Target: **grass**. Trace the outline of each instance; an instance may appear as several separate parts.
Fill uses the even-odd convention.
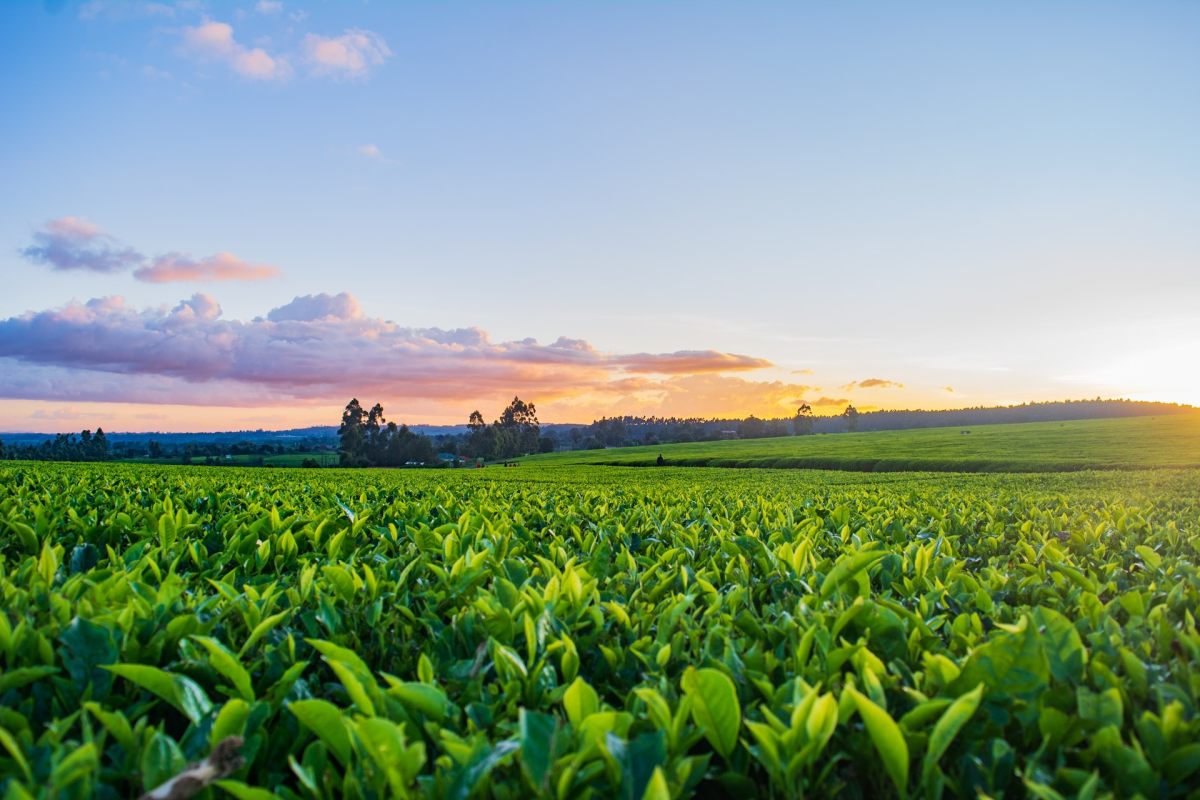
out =
[[[617,466],[653,466],[660,452],[670,466],[797,468],[861,471],[1048,472],[1094,469],[1136,469],[1200,466],[1200,414],[1189,413],[1150,417],[1013,424],[818,435],[749,440],[689,443],[546,454],[522,459],[522,464],[553,465],[586,464]]]

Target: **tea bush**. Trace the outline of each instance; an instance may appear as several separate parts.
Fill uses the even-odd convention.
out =
[[[6,464],[0,468],[0,780],[7,797],[130,797],[163,783],[234,735],[245,765],[207,791],[236,797],[667,798],[693,797],[1200,797],[1200,636],[1196,628],[1200,472],[996,476],[587,468],[414,472]]]

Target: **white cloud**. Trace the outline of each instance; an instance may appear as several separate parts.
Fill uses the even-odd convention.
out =
[[[265,15],[272,15],[280,13],[283,9],[283,3],[278,0],[259,0],[255,6],[255,11],[260,14]]]
[[[357,152],[363,157],[381,164],[392,165],[400,163],[393,159],[384,156],[383,151],[375,144],[369,143],[361,145],[357,148]]]

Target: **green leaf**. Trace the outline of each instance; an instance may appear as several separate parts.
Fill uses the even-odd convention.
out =
[[[238,652],[238,658],[242,657],[250,649],[268,633],[284,621],[290,612],[286,610],[268,617],[255,626],[249,637]]]
[[[1080,685],[1076,690],[1078,714],[1080,719],[1094,723],[1099,727],[1109,726],[1122,727],[1123,721],[1123,703],[1120,691],[1116,688],[1111,688],[1099,693],[1095,693]]]
[[[599,710],[600,705],[598,696],[594,689],[581,677],[577,677],[567,689],[563,697],[563,705],[569,720],[573,726],[577,726],[587,717]]]
[[[47,666],[39,666],[35,667],[24,667],[7,671],[0,675],[0,694],[12,689],[20,688],[59,671],[57,667]]]
[[[358,720],[355,727],[358,739],[377,769],[387,778],[391,797],[404,797],[407,793],[407,787],[414,780],[425,760],[424,744],[407,745],[402,728],[390,720],[376,717]]]
[[[688,667],[682,678],[682,688],[692,701],[691,711],[692,717],[714,749],[727,759],[737,746],[741,720],[740,706],[735,685],[725,673],[712,668],[698,669]]]
[[[222,707],[215,718],[209,737],[209,743],[212,748],[229,736],[242,734],[250,712],[250,705],[243,700],[235,698],[228,700]]]
[[[220,642],[209,637],[199,636],[192,636],[193,640],[198,642],[209,652],[209,664],[220,674],[227,679],[240,697],[248,702],[254,702],[256,698],[252,685],[250,674],[239,662],[237,657]]]
[[[1010,696],[1029,699],[1036,698],[1047,687],[1050,676],[1049,665],[1040,639],[1026,615],[1021,621],[1016,632],[1004,632],[972,651],[958,676],[949,687],[951,692],[962,694],[974,689],[980,682],[985,684],[990,696]]]
[[[983,693],[984,687],[981,683],[974,690],[955,699],[938,720],[930,734],[922,769],[922,782],[927,781],[937,764],[961,729],[969,720],[979,706]]]
[[[63,663],[73,680],[81,690],[90,683],[92,687],[92,697],[99,699],[107,696],[112,686],[112,674],[101,667],[118,661],[120,654],[113,640],[112,632],[109,628],[76,616],[58,637],[63,646],[61,652]]]
[[[17,740],[4,728],[0,727],[0,743],[16,763],[24,776],[26,782],[32,782],[33,778],[30,766]]]
[[[471,754],[470,761],[454,771],[446,795],[451,800],[466,800],[492,770],[506,760],[510,755],[519,750],[519,743],[510,739],[501,741],[490,747],[477,746]]]
[[[856,709],[863,721],[888,774],[902,797],[906,796],[909,770],[909,753],[906,741],[901,730],[888,713],[852,687],[847,686],[844,691],[850,693]]]
[[[1141,545],[1137,545],[1134,549],[1142,558],[1145,563],[1153,569],[1160,568],[1162,561],[1162,556],[1147,546]]]
[[[887,551],[869,551],[841,557],[826,576],[820,587],[819,596],[822,600],[827,599],[843,584],[882,559],[887,555]]]
[[[543,793],[548,791],[550,772],[556,756],[558,727],[558,719],[552,715],[531,711],[521,708],[518,719],[520,752],[519,757],[525,774],[537,791]]]
[[[149,792],[185,769],[187,762],[176,742],[164,733],[156,732],[144,749],[140,763],[143,788]]]
[[[335,673],[345,688],[351,700],[358,708],[360,712],[368,716],[374,716],[376,712],[375,706],[364,684],[349,666],[339,661],[326,659],[330,667]]]
[[[212,709],[212,703],[203,689],[188,677],[171,673],[149,665],[117,664],[105,668],[159,697],[180,711],[193,723],[198,724]]]
[[[434,671],[432,663],[425,653],[421,653],[418,660],[418,678],[422,683],[433,684],[434,680]]]
[[[319,738],[342,765],[349,766],[351,742],[342,713],[337,707],[327,701],[319,699],[298,700],[289,704],[287,708],[305,727]]]
[[[660,731],[642,734],[627,743],[613,733],[606,734],[605,747],[621,769],[621,782],[618,797],[622,800],[639,800],[643,797],[656,769],[666,764],[667,756],[664,733]]]
[[[1191,743],[1177,748],[1168,755],[1163,764],[1163,774],[1172,785],[1180,785],[1200,768],[1200,743]]]
[[[401,682],[397,681],[390,686],[387,691],[388,695],[396,698],[409,710],[416,711],[440,723],[447,717],[451,705],[444,692],[435,686],[417,682]]]
[[[671,800],[671,796],[669,786],[662,768],[656,766],[642,796],[642,800]]]
[[[1083,678],[1088,656],[1082,640],[1077,630],[1067,617],[1053,609],[1038,607],[1033,610],[1032,617],[1033,623],[1042,638],[1049,667],[1054,679],[1061,682],[1080,682]]]
[[[136,743],[132,727],[123,714],[118,711],[108,711],[104,709],[97,702],[89,701],[83,705],[87,712],[94,716],[128,753],[135,753]]]
[[[99,758],[95,743],[88,742],[75,748],[53,768],[51,775],[51,782],[56,789],[64,789],[87,777],[96,772],[99,766]]]
[[[278,795],[266,789],[250,786],[240,781],[224,779],[215,781],[215,785],[239,800],[278,800]]]

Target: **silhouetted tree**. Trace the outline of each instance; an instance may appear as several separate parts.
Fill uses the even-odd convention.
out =
[[[364,412],[360,403],[355,398],[346,406],[338,432],[341,443],[339,450],[342,466],[401,466],[413,464],[426,465],[434,460],[434,449],[428,437],[414,433],[405,425],[398,425],[393,421],[386,421],[383,406],[377,402],[369,411]]]
[[[859,413],[853,405],[848,405],[841,415],[844,419],[846,424],[846,428],[848,432],[854,432],[858,430],[859,418]]]
[[[802,403],[798,409],[793,420],[793,431],[795,435],[808,435],[813,433],[814,421],[814,416],[813,411],[810,405],[806,403]]]
[[[339,463],[343,466],[361,466],[365,464],[364,441],[365,413],[356,397],[348,403],[344,410],[338,432],[340,442],[339,451]]]
[[[502,434],[497,443],[501,447],[500,457],[509,457],[517,455],[538,452],[539,448],[540,428],[534,404],[525,402],[514,396],[513,401],[506,407],[495,424],[500,429],[498,433]]]

